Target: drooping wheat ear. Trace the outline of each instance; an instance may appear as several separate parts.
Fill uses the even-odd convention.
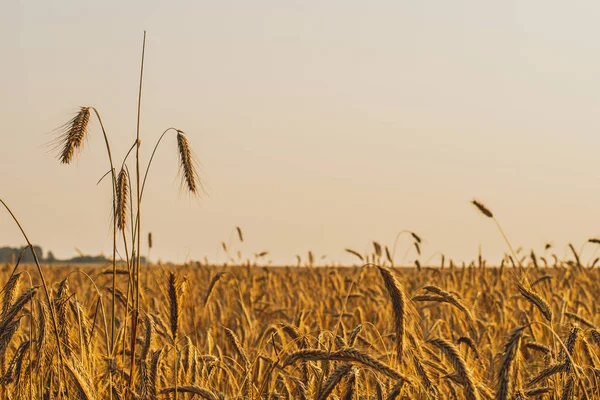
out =
[[[188,393],[193,396],[196,395],[203,399],[210,400],[221,400],[220,396],[207,389],[195,386],[178,386],[177,388],[173,387],[169,387],[161,389],[160,393],[162,394],[169,395],[176,392],[181,393]]]
[[[462,344],[462,343],[466,344],[467,348],[471,350],[473,352],[474,356],[476,359],[480,359],[480,354],[477,346],[473,340],[469,337],[463,336],[464,337],[460,337],[457,341],[457,344]]]
[[[357,257],[362,261],[364,261],[364,259],[362,255],[358,252],[354,250],[347,248],[346,247],[345,251]]]
[[[353,362],[361,364],[381,373],[393,379],[406,379],[410,384],[410,379],[392,368],[384,364],[371,356],[356,349],[351,348],[347,348],[332,352],[324,350],[314,349],[304,349],[291,353],[285,357],[282,363],[282,369],[298,361],[320,361],[324,360]]]
[[[561,400],[569,400],[574,398],[573,394],[575,387],[575,383],[573,375],[570,375],[567,380],[563,386],[563,392],[561,396]]]
[[[32,340],[26,340],[19,346],[24,350],[18,354],[18,358],[15,359],[15,364],[13,376],[14,384],[18,391],[17,398],[24,398],[27,394],[25,387],[28,386],[24,383],[22,383],[31,372],[30,365],[26,360],[30,357],[26,357],[26,355],[30,355],[31,349]],[[27,364],[27,368],[24,368],[24,364]],[[33,395],[32,391],[28,394]]]
[[[13,303],[15,299],[19,284],[19,279],[21,275],[21,272],[12,275],[7,282],[2,290],[4,294],[2,300],[2,308],[0,316],[4,316],[10,307]]]
[[[458,299],[455,295],[444,290],[436,286],[432,285],[429,285],[422,288],[425,290],[434,293],[445,299],[445,301],[451,304],[458,309],[465,315],[469,328],[470,333],[474,339],[477,339],[478,333],[476,326],[475,320],[471,312],[463,302]]]
[[[531,284],[531,288],[533,288],[537,286],[539,284],[545,281],[549,281],[552,280],[552,276],[548,275],[544,275],[537,279]]]
[[[493,218],[493,213],[481,202],[475,199],[473,201],[472,199],[472,204],[483,214],[487,217],[489,218]]]
[[[540,352],[545,355],[551,353],[552,350],[548,346],[541,343],[535,342],[525,343],[525,348]]]
[[[521,326],[514,329],[510,334],[504,348],[503,356],[498,375],[498,385],[496,395],[496,400],[505,400],[511,398],[514,387],[520,385],[515,385],[515,378],[519,374],[518,370],[519,366],[518,357],[520,349],[521,338],[525,327]],[[521,389],[518,386],[517,389]]]
[[[598,346],[600,346],[600,332],[596,329],[590,329],[588,333],[591,338],[596,344]]]
[[[143,346],[142,347],[140,357],[141,362],[146,362],[151,348],[155,329],[155,324],[151,318],[146,314],[145,321],[145,329]]]
[[[549,387],[538,387],[540,388],[536,388],[525,391],[524,394],[528,397],[532,397],[539,396],[545,394],[552,393],[553,389]]]
[[[542,371],[536,376],[531,379],[526,383],[526,387],[531,387],[545,379],[558,373],[562,373],[568,371],[568,363],[564,362],[552,365]]]
[[[395,400],[401,393],[403,388],[406,381],[403,379],[399,379],[394,385],[391,389],[389,393],[388,392],[387,400]]]
[[[193,357],[194,351],[195,353],[195,348],[189,336],[184,336],[183,343],[181,352],[180,363],[182,367],[181,370],[185,379],[187,379]]]
[[[547,321],[551,322],[553,317],[551,308],[547,302],[539,295],[532,289],[528,289],[521,283],[517,284],[517,288],[520,293],[524,298],[535,306],[542,314]]]
[[[148,389],[149,399],[158,399],[157,395],[160,375],[160,370],[162,362],[162,358],[161,356],[163,349],[161,348],[153,354],[150,364],[148,380]]]
[[[324,384],[318,396],[318,400],[326,400],[335,388],[344,377],[351,371],[352,365],[348,363],[344,363],[337,366]]]
[[[73,157],[77,151],[81,149],[83,143],[86,137],[90,116],[90,107],[81,107],[79,112],[68,122],[60,129],[63,132],[58,139],[58,145],[61,149],[58,157],[61,163],[68,164],[73,160]]]
[[[212,278],[205,296],[203,304],[204,306],[205,307],[216,284],[226,272],[220,271],[222,272],[219,272]]]
[[[445,354],[463,383],[464,387],[465,400],[479,400],[480,396],[476,386],[474,378],[471,371],[466,364],[455,345],[444,339],[439,338],[430,340],[428,342],[437,347]]]
[[[344,393],[341,399],[344,400],[353,400],[356,392],[357,379],[358,371],[357,369],[352,369],[346,381],[346,385],[344,391]]]
[[[180,167],[183,177],[184,183],[192,194],[196,194],[199,190],[199,180],[193,155],[187,139],[185,135],[182,131],[177,131],[177,139],[179,155]]]
[[[592,329],[596,329],[596,326],[590,321],[574,313],[566,312],[565,310],[564,314],[565,316],[574,320]]]
[[[76,394],[78,399],[96,399],[92,383],[92,379],[82,366],[80,361],[75,358],[73,358],[70,363],[66,363],[66,370],[69,374],[70,382]]]
[[[116,208],[117,226],[119,230],[124,231],[126,225],[127,219],[127,204],[129,192],[129,180],[127,174],[127,170],[123,167],[119,173],[117,180],[116,195]]]
[[[0,332],[0,358],[4,357],[5,354],[10,344],[11,340],[15,334],[19,327],[20,323],[21,317],[12,321],[3,326],[3,328]]]
[[[247,369],[250,366],[250,362],[237,336],[231,329],[225,327],[225,332],[228,339],[238,355],[244,364]]]
[[[3,386],[15,379],[17,367],[21,364],[22,365],[23,358],[25,354],[29,349],[31,344],[31,340],[27,340],[22,342],[19,346],[15,352],[7,370],[5,374],[0,379],[0,386]]]
[[[348,335],[348,346],[353,347],[357,339],[363,328],[363,324],[359,324],[354,328],[352,330]]]
[[[565,346],[569,354],[569,355],[573,355],[574,349],[580,334],[581,330],[578,326],[573,326],[570,330],[566,341],[565,342]],[[567,365],[567,372],[570,372],[571,366],[570,359],[568,355],[564,353],[564,348],[561,354],[563,360]]]
[[[7,312],[3,316],[2,321],[0,325],[0,332],[4,329],[6,325],[14,319],[19,312],[26,304],[30,302],[37,292],[40,286],[35,286],[28,289],[17,298],[12,306],[8,308]]]
[[[383,390],[381,382],[379,379],[376,379],[376,383],[375,387],[376,397],[374,397],[378,400],[383,400]]]
[[[36,353],[37,351],[36,363],[42,363],[47,360],[48,355],[48,351],[44,346],[46,341],[46,337],[48,330],[48,326],[50,318],[48,308],[44,302],[38,299],[38,322],[37,320],[38,337],[36,341]]]
[[[424,389],[428,392],[435,397],[438,397],[437,394],[436,388],[433,384],[429,376],[423,366],[421,358],[423,353],[420,350],[420,345],[414,335],[409,333],[408,338],[410,342],[411,348],[413,350],[411,355],[416,374],[419,378]]]
[[[396,336],[396,352],[398,363],[401,365],[404,347],[404,342],[406,307],[406,296],[401,285],[391,271],[386,268],[378,266],[381,275],[390,298],[392,302],[392,306],[394,318],[394,324]]]

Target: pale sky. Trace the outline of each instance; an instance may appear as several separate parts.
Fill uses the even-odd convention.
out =
[[[185,131],[201,163],[207,195],[194,200],[179,189],[175,136],[165,141],[152,170],[143,209],[143,231],[153,231],[155,242],[152,257],[178,262],[206,257],[215,260],[220,241],[227,241],[235,225],[243,228],[248,241],[241,247],[246,255],[268,249],[274,261],[294,263],[294,255],[312,251],[339,262],[354,260],[342,250],[347,247],[365,252],[373,239],[389,245],[401,229],[416,230],[426,241],[422,262],[438,250],[455,259],[473,259],[480,244],[486,257],[497,260],[506,248],[493,223],[479,215],[468,202],[476,196],[493,210],[514,245],[539,250],[547,240],[555,242],[560,256],[569,241],[577,245],[600,233],[598,149],[600,145],[600,1],[307,1],[45,1],[5,2],[0,13],[0,196],[11,205],[35,243],[63,258],[75,255],[75,247],[92,254],[111,251],[110,185],[95,183],[108,169],[100,128],[94,119],[87,145],[76,165],[60,165],[47,147],[54,129],[69,119],[79,106],[97,106],[108,130],[115,158],[120,160],[134,140],[139,62],[143,29],[148,31],[141,146],[146,161],[159,134],[170,125]],[[21,245],[23,241],[5,213],[0,213],[0,245]]]

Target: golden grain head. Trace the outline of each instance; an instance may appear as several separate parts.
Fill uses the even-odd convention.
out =
[[[66,164],[71,163],[77,153],[82,147],[87,135],[90,116],[90,107],[81,107],[78,113],[68,122],[60,128],[61,134],[57,140],[57,146],[60,150],[58,157],[60,162]]]
[[[177,138],[178,150],[180,165],[180,171],[182,175],[184,185],[191,194],[198,194],[200,189],[200,183],[197,171],[195,159],[186,136],[183,132],[178,130],[177,133]]]
[[[117,226],[119,230],[124,231],[126,226],[127,220],[128,203],[129,187],[129,181],[127,171],[124,167],[120,172],[117,178],[116,193],[116,210]]]

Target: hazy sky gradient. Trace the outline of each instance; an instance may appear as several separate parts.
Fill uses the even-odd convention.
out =
[[[551,2],[411,1],[111,1],[9,2],[0,12],[0,196],[14,208],[34,242],[62,257],[73,256],[75,246],[86,253],[111,252],[110,185],[95,183],[108,170],[101,134],[96,120],[78,165],[60,166],[46,144],[52,140],[52,130],[68,120],[81,104],[98,107],[109,133],[116,159],[121,159],[134,139],[140,49],[143,29],[148,31],[142,134],[145,160],[162,130],[172,125],[185,131],[202,165],[208,195],[197,201],[180,190],[174,136],[163,142],[151,175],[144,205],[143,231],[152,230],[156,241],[152,257],[178,261],[216,256],[219,245],[237,224],[246,232],[245,254],[269,249],[275,261],[294,263],[294,253],[305,254],[310,249],[338,261],[353,260],[343,252],[345,246],[365,251],[374,239],[390,245],[399,229],[415,230],[426,239],[423,261],[438,250],[456,259],[474,259],[481,244],[484,255],[497,260],[506,249],[492,222],[481,217],[467,202],[477,196],[494,211],[514,244],[539,250],[547,240],[555,243],[561,256],[568,241],[578,244],[600,233],[598,151],[600,147],[600,2],[594,1]],[[0,214],[0,244],[18,245],[24,242],[6,215]]]

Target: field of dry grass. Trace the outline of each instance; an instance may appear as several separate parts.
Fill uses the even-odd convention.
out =
[[[104,271],[90,266],[43,267],[58,321],[58,334],[64,358],[61,366],[47,305],[38,284],[34,266],[23,266],[3,285],[0,348],[1,366],[0,393],[2,398],[55,398],[102,399],[111,398],[160,399],[443,399],[598,398],[598,376],[600,364],[600,336],[596,296],[600,291],[598,270],[573,263],[559,263],[553,267],[528,268],[475,266],[413,269],[393,269],[373,266],[340,268],[318,267],[203,266],[198,264],[173,267],[142,267],[141,276],[138,352],[131,358],[133,302],[127,296],[126,278],[117,280],[117,345],[110,349],[110,301],[112,286],[112,267]],[[9,277],[13,266],[6,265],[2,276]]]

